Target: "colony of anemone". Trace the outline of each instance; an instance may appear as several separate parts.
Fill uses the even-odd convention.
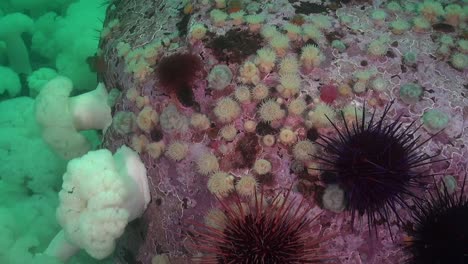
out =
[[[414,204],[424,203],[424,192],[433,187],[429,179],[433,177],[439,182],[440,176],[448,171],[459,174],[452,164],[453,152],[462,157],[467,153],[461,146],[466,140],[462,133],[463,100],[459,98],[463,90],[461,77],[466,71],[466,39],[460,32],[465,22],[458,4],[439,4],[433,1],[404,4],[391,1],[371,6],[365,1],[335,1],[331,4],[280,0],[263,3],[256,1],[202,1],[168,3],[177,14],[161,11],[168,22],[151,22],[152,27],[131,29],[140,32],[102,46],[116,53],[133,83],[124,93],[118,111],[135,113],[137,123],[128,130],[131,115],[110,127],[109,143],[121,138],[137,151],[148,166],[159,204],[149,209],[147,221],[161,220],[150,228],[153,235],[144,239],[145,250],[182,258],[194,256],[203,263],[306,263],[320,260],[324,254],[333,257],[329,263],[377,263],[385,260],[400,264],[405,257],[397,247],[403,236],[403,227]],[[277,207],[275,197],[284,191],[297,198]],[[142,40],[138,36],[155,26],[164,29],[154,37]],[[306,212],[321,213],[313,222]],[[254,198],[261,188],[265,200]],[[179,33],[174,29],[176,24],[187,28]],[[115,10],[125,10],[118,3]],[[332,238],[327,234],[340,233]],[[310,242],[303,234],[313,238]],[[463,162],[463,157],[453,162]]]

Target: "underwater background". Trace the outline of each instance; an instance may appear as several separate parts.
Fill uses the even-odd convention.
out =
[[[237,0],[0,0],[0,264],[61,263],[311,263],[315,259],[328,263],[437,263],[417,260],[418,222],[426,202],[433,208],[449,211],[453,207],[460,207],[461,222],[468,220],[468,187],[464,187],[468,158],[468,0],[381,1],[349,0],[275,0],[269,1]],[[282,259],[244,260],[240,252],[251,255],[262,235],[269,235]],[[82,250],[63,259],[51,253],[54,237],[65,230],[65,240]],[[132,153],[103,165],[96,151],[104,148],[116,153],[127,145]],[[250,216],[267,226],[252,225],[264,231],[240,233]],[[297,241],[292,252],[280,251],[287,234]],[[98,178],[115,171],[125,178],[118,186],[108,178]],[[463,257],[442,263],[468,263],[468,252],[462,246]],[[90,197],[100,191],[106,194],[97,206]],[[279,221],[297,232],[277,231]],[[375,158],[381,164],[370,166],[366,161]],[[131,207],[143,209],[133,218]],[[139,186],[125,193],[120,190],[135,185]],[[146,179],[135,180],[135,170]],[[365,177],[377,185],[357,180]],[[357,140],[351,136],[360,133],[365,135]],[[450,221],[445,227],[459,225]],[[67,192],[78,196],[66,198]],[[87,238],[83,234],[100,234]]]

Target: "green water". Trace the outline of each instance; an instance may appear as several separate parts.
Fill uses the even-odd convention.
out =
[[[107,5],[100,0],[0,0],[0,7],[0,231],[0,264],[62,263],[51,258],[37,255],[45,250],[51,240],[60,229],[55,216],[55,211],[58,204],[58,197],[57,193],[60,189],[66,161],[52,152],[41,138],[40,130],[34,118],[34,98],[38,93],[42,84],[57,75],[62,75],[72,79],[76,93],[94,89],[97,85],[96,74],[87,62],[87,58],[95,55]],[[111,260],[96,261],[82,251],[67,263],[112,263]],[[96,134],[86,133],[95,145],[99,143]],[[20,36],[13,40],[14,33]]]

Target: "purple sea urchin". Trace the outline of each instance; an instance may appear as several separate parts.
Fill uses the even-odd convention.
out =
[[[445,185],[442,190],[437,189],[436,193],[431,193],[426,202],[416,201],[416,209],[413,213],[412,221],[413,227],[409,232],[410,238],[406,249],[412,256],[408,259],[406,263],[411,264],[429,264],[433,263],[444,264],[461,264],[468,263],[468,198],[464,195],[466,176],[459,194],[450,194]]]
[[[431,162],[434,157],[419,152],[418,149],[430,139],[420,142],[420,136],[415,136],[415,132],[420,128],[413,129],[414,121],[404,129],[399,117],[388,124],[385,119],[393,103],[393,101],[386,106],[382,115],[379,120],[375,120],[375,109],[370,118],[366,121],[365,108],[361,118],[355,111],[355,121],[350,128],[342,112],[341,116],[344,124],[344,132],[333,122],[329,119],[338,136],[334,138],[322,134],[316,143],[324,148],[326,156],[314,156],[322,163],[324,171],[334,173],[336,177],[336,182],[345,192],[345,197],[353,222],[356,216],[366,216],[369,224],[369,229],[374,229],[380,219],[388,223],[389,217],[393,211],[398,220],[402,220],[398,217],[396,206],[408,207],[403,196],[410,196],[417,198],[411,189],[420,186],[420,181],[423,175],[415,169]]]
[[[259,195],[255,191],[253,205],[247,205],[241,202],[240,197],[236,196],[234,205],[220,201],[224,213],[223,217],[217,217],[214,224],[197,224],[200,228],[195,231],[197,236],[195,248],[205,254],[201,259],[201,263],[207,264],[211,263],[224,264],[279,264],[320,263],[331,258],[323,254],[320,244],[334,235],[323,236],[311,234],[310,229],[315,218],[307,218],[308,208],[304,200],[295,204],[295,199],[291,199],[289,190],[284,196],[276,195],[269,205],[265,205],[264,193],[262,190]]]

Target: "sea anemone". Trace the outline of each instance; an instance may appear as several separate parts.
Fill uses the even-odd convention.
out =
[[[218,171],[218,172],[213,173],[210,177],[207,184],[208,190],[213,194],[220,198],[223,197],[227,197],[234,189],[234,176],[228,173],[222,171]]]
[[[388,224],[392,211],[399,222],[401,220],[397,212],[397,205],[404,208],[408,206],[404,199],[406,195],[417,198],[413,191],[413,188],[422,186],[421,179],[425,172],[417,172],[418,168],[436,161],[432,159],[437,155],[429,156],[417,150],[431,138],[420,142],[420,137],[414,134],[419,128],[413,129],[415,121],[404,128],[399,116],[394,121],[387,123],[386,119],[394,100],[386,106],[380,119],[376,120],[375,115],[375,110],[366,122],[365,107],[360,118],[356,111],[355,120],[351,126],[345,121],[345,116],[341,112],[344,128],[344,132],[327,117],[338,135],[335,139],[326,135],[321,135],[316,143],[324,148],[326,154],[313,156],[319,160],[322,166],[319,170],[336,173],[336,183],[344,190],[347,208],[350,212],[353,223],[357,215],[366,217],[369,225],[369,230],[376,230],[377,222],[382,220]]]
[[[243,197],[248,197],[253,196],[255,192],[258,187],[258,182],[256,178],[254,176],[250,175],[245,175],[236,183],[235,187],[238,194]]]
[[[228,14],[218,9],[213,9],[210,13],[210,17],[212,21],[215,26],[220,27],[224,26],[224,24],[227,18],[228,18]]]
[[[302,52],[300,57],[300,61],[301,61],[303,67],[308,70],[312,69],[313,67],[317,67],[325,60],[325,56],[322,53],[319,48],[314,45],[311,44],[307,44],[302,48]]]
[[[189,151],[189,145],[184,142],[179,141],[175,141],[169,145],[167,151],[166,150],[166,155],[171,159],[177,162],[185,158],[187,155]]]
[[[247,61],[241,67],[239,71],[239,81],[240,81],[245,84],[251,84],[255,85],[259,83],[260,81],[260,72],[256,65],[253,62]]]
[[[198,171],[200,174],[207,175],[211,173],[215,172],[219,170],[219,163],[217,157],[212,153],[202,153],[196,161],[197,167],[198,167]]]
[[[274,36],[273,36],[269,42],[271,47],[274,49],[279,57],[282,57],[287,54],[286,53],[290,45],[289,41],[290,41],[288,37],[287,36],[280,33],[279,33]]]
[[[253,167],[253,171],[260,175],[264,175],[270,172],[272,168],[271,162],[265,159],[260,159],[256,160]]]
[[[229,124],[224,126],[220,129],[219,134],[221,137],[223,139],[227,141],[233,141],[236,136],[238,131],[234,125],[235,124]]]
[[[306,102],[303,98],[299,97],[294,99],[289,103],[288,108],[288,113],[293,115],[300,116],[304,111],[307,107],[307,103]]]
[[[468,263],[468,198],[464,195],[466,175],[459,195],[455,193],[450,194],[448,187],[444,184],[442,190],[438,189],[435,193],[431,193],[427,201],[423,202],[418,200],[415,203],[417,209],[413,211],[412,222],[413,227],[409,232],[410,238],[405,248],[412,256],[405,262],[409,264],[444,263],[457,264]]]
[[[258,112],[260,119],[266,122],[270,122],[282,119],[285,115],[285,111],[281,108],[281,105],[272,99],[268,99],[270,100],[265,101],[261,104],[259,109]]]
[[[174,93],[179,101],[185,106],[191,107],[194,103],[193,84],[199,77],[199,73],[203,71],[203,65],[199,55],[188,53],[175,53],[161,59],[156,70],[156,73],[159,78],[160,84],[170,93]]]
[[[301,89],[301,84],[302,80],[299,74],[293,73],[287,73],[285,74],[281,74],[280,77],[280,83],[277,85],[276,90],[280,93],[282,97],[286,98],[290,98],[299,93],[300,89]]]
[[[207,30],[207,29],[204,24],[198,23],[197,23],[193,25],[192,26],[190,29],[190,38],[193,40],[200,40],[204,38],[206,34]]]
[[[269,89],[266,85],[262,84],[257,84],[252,90],[252,98],[255,100],[260,101],[268,97],[269,95],[270,90]]]
[[[229,97],[226,97],[219,99],[215,106],[213,111],[218,120],[222,123],[227,123],[231,122],[237,118],[241,113],[241,109],[239,105],[236,101]]]
[[[248,86],[242,85],[241,86],[237,86],[234,92],[234,97],[241,103],[249,103],[251,98],[251,92]]]
[[[255,62],[258,66],[258,69],[262,72],[267,73],[271,72],[275,65],[275,64],[277,57],[275,51],[269,48],[262,48],[257,51],[257,57],[255,61]]]
[[[275,196],[271,202],[266,203],[263,190],[258,193],[254,190],[254,200],[249,206],[242,202],[240,196],[236,195],[233,204],[228,204],[227,202],[219,201],[225,217],[218,217],[223,223],[207,226],[206,224],[196,223],[194,248],[205,254],[201,259],[201,263],[207,264],[211,263],[266,264],[274,264],[287,263],[291,264],[306,263],[319,263],[331,257],[324,256],[323,251],[320,247],[321,243],[329,239],[333,235],[326,235],[322,236],[310,233],[311,227],[315,219],[307,217],[309,206],[302,200],[296,204],[295,198],[290,198],[289,190],[284,196],[280,195]]]

